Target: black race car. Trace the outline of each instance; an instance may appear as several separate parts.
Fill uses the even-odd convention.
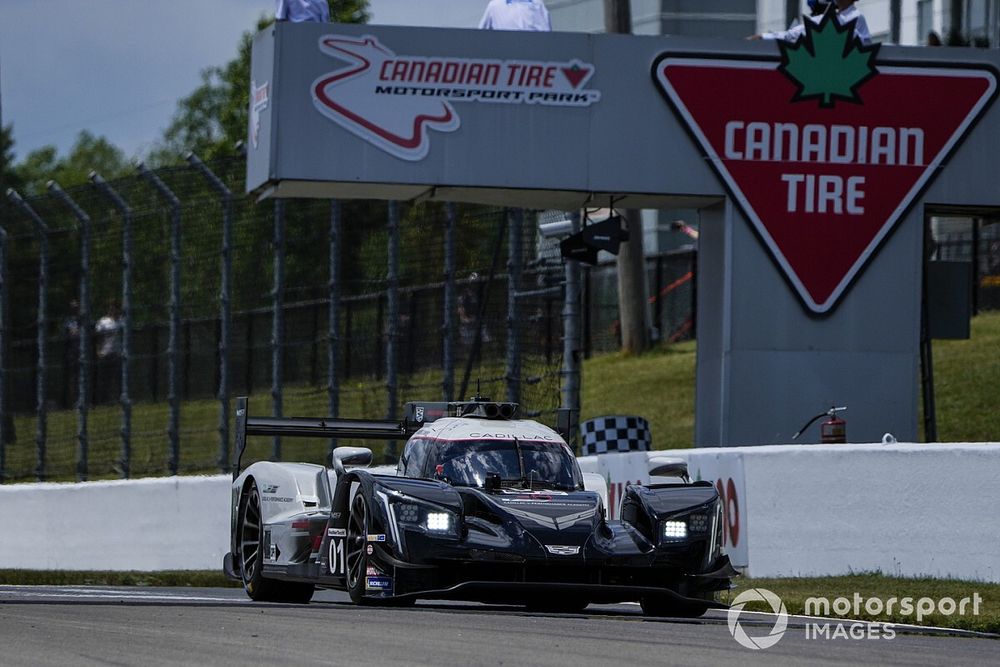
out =
[[[604,480],[582,474],[570,448],[557,432],[537,422],[517,418],[518,405],[480,400],[450,403],[409,403],[404,421],[250,417],[245,397],[237,403],[236,432],[237,461],[232,489],[231,552],[224,558],[225,573],[240,580],[253,600],[308,602],[316,587],[345,590],[356,603],[409,604],[418,599],[455,599],[522,605],[549,610],[581,610],[590,603],[638,601],[646,614],[698,616],[718,604],[716,592],[728,589],[735,573],[722,549],[722,508],[713,485],[702,482],[626,487],[620,520],[608,520],[602,497]],[[371,469],[372,451],[358,447],[337,447],[329,467],[300,463],[258,462],[239,472],[247,435],[350,439],[365,438],[406,441],[397,468]]]

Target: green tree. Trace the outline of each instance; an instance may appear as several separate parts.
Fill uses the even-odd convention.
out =
[[[14,145],[13,134],[13,125],[0,127],[0,197],[5,197],[6,190],[11,188],[18,190],[23,187],[23,183],[18,172],[14,168],[14,162],[15,156],[13,150]]]
[[[205,160],[236,154],[238,142],[245,141],[247,134],[251,53],[253,32],[245,32],[238,46],[236,58],[222,66],[210,67],[202,71],[202,84],[188,96],[179,101],[177,111],[161,140],[151,153],[149,163],[160,166],[179,162],[188,151],[193,151]],[[365,23],[369,19],[368,0],[329,0],[332,21],[343,23]],[[256,31],[263,30],[273,23],[273,16],[265,16],[258,19]]]
[[[26,195],[44,194],[48,180],[54,180],[64,187],[69,187],[87,182],[89,174],[94,169],[108,178],[116,178],[130,169],[130,164],[121,150],[102,136],[98,137],[87,131],[81,131],[67,156],[60,158],[55,146],[49,145],[35,150],[28,154],[23,161],[14,167],[14,176],[21,185]]]

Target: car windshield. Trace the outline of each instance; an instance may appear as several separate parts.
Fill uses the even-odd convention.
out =
[[[457,486],[484,486],[487,473],[499,473],[502,485],[563,490],[572,490],[582,486],[582,478],[574,458],[565,444],[553,442],[514,440],[467,440],[438,443],[429,462],[429,473],[442,476]]]

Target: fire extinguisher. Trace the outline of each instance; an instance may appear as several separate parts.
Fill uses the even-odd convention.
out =
[[[792,440],[796,439],[817,420],[825,416],[830,417],[825,421],[820,424],[821,440],[822,444],[844,444],[847,442],[846,435],[846,421],[837,416],[837,412],[846,411],[847,407],[843,407],[832,407],[828,410],[813,417],[797,432],[793,435]]]

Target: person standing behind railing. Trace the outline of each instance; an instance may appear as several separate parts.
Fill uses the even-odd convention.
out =
[[[490,0],[479,25],[479,29],[498,30],[545,31],[552,31],[549,13],[542,0]]]
[[[275,15],[276,21],[301,22],[330,22],[330,17],[328,0],[277,0]]]
[[[864,45],[871,44],[871,36],[866,20],[855,4],[856,0],[833,0],[832,3],[824,0],[808,0],[811,15],[806,19],[818,24],[829,10],[829,5],[833,4],[836,9],[836,17],[841,26],[855,20],[854,35]],[[761,33],[752,36],[747,39],[781,40],[792,43],[798,41],[806,32],[805,23],[797,23],[787,30]]]
[[[109,303],[108,312],[95,323],[97,369],[94,391],[94,404],[101,404],[112,402],[119,390],[122,332],[121,310],[115,302]]]

